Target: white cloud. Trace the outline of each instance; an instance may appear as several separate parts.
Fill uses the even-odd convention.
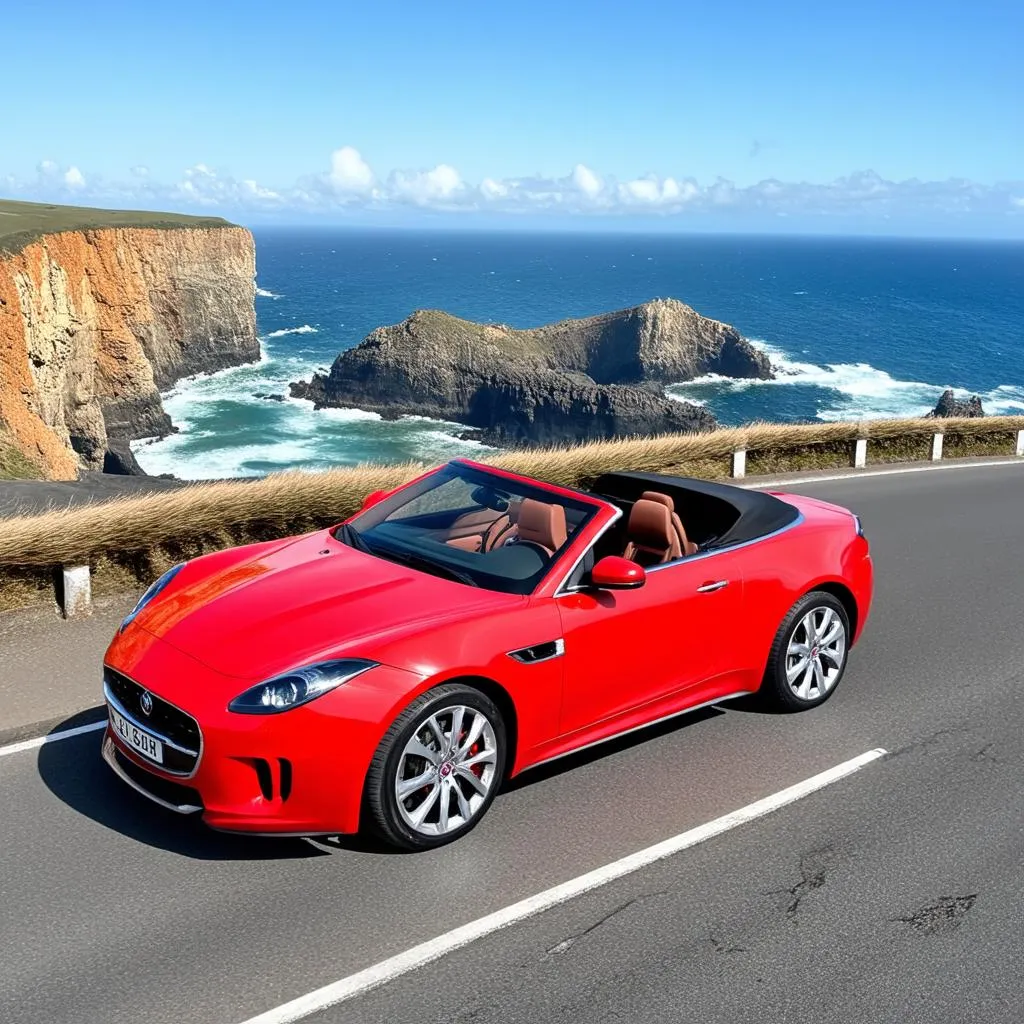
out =
[[[825,183],[789,182],[769,178],[743,187],[722,177],[703,185],[688,176],[650,174],[618,180],[578,162],[561,177],[502,177],[494,175],[467,182],[452,164],[441,163],[429,170],[394,170],[379,178],[353,146],[344,146],[330,153],[330,171],[310,174],[289,185],[266,185],[250,177],[237,179],[202,162],[187,169],[172,183],[158,181],[142,166],[133,167],[119,180],[107,180],[79,168],[44,160],[37,165],[34,177],[22,180],[11,175],[1,179],[7,194],[33,199],[143,208],[215,211],[243,219],[246,212],[309,213],[395,211],[412,206],[426,210],[457,211],[468,218],[481,210],[493,215],[521,215],[575,217],[657,216],[694,225],[705,223],[744,225],[762,219],[788,218],[794,223],[890,223],[909,218],[929,218],[932,224],[968,224],[980,218],[1001,219],[1000,223],[1020,225],[1024,208],[1024,180],[984,186],[964,179],[891,181],[868,169]]]
[[[279,193],[267,188],[260,186],[255,180],[247,179],[240,183],[244,191],[255,198],[275,200],[281,199]]]
[[[422,172],[394,171],[389,180],[390,192],[395,198],[422,205],[440,202],[445,205],[457,196],[465,187],[459,174],[455,168],[446,164],[440,164],[430,171]]]
[[[572,181],[578,190],[589,198],[596,198],[602,190],[602,181],[596,174],[583,164],[577,164],[572,173]]]
[[[342,193],[367,194],[374,188],[374,173],[356,148],[345,145],[331,154],[331,169],[328,176],[328,181],[334,190]]]
[[[619,201],[625,205],[644,205],[656,207],[679,207],[693,199],[699,194],[699,189],[693,181],[685,180],[681,183],[671,176],[661,180],[655,175],[649,175],[644,178],[634,179],[619,185],[617,191]]]
[[[506,197],[509,193],[510,189],[508,185],[488,177],[483,179],[480,185],[480,190],[484,197],[488,199],[496,199]]]

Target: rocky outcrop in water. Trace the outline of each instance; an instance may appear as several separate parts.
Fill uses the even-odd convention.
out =
[[[926,418],[974,418],[986,416],[979,396],[974,395],[965,400],[957,400],[953,389],[946,389],[939,399],[933,411],[927,414]]]
[[[138,471],[126,441],[173,431],[159,394],[184,377],[259,359],[255,320],[255,256],[252,236],[247,230],[213,219],[110,213],[111,227],[102,227],[104,211],[68,211],[60,230],[44,230],[9,244],[0,236],[0,287],[0,423],[49,479],[73,479],[83,470]],[[133,226],[148,216],[166,227]],[[88,214],[89,226],[74,230],[75,218]],[[0,204],[16,207],[23,221],[25,204]]]
[[[711,372],[733,377],[770,379],[774,374],[766,357],[730,326],[704,317],[677,300],[655,300],[630,309],[523,330],[463,320],[440,311],[420,310],[399,324],[376,329],[359,346],[338,355],[329,373],[291,384],[291,396],[311,400],[315,406],[358,407],[390,418],[413,414],[460,422],[477,429],[482,439],[498,444],[535,444],[604,439],[618,436],[713,429],[716,420],[702,407],[670,398],[662,391],[665,383],[687,381]]]

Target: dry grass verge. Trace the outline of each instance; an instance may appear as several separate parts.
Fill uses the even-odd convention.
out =
[[[291,535],[327,526],[351,515],[370,491],[398,486],[426,468],[420,463],[391,466],[368,466],[317,473],[288,472],[245,483],[195,484],[178,490],[7,519],[0,522],[0,610],[52,594],[52,572],[61,564],[91,564],[96,592],[131,589],[152,578],[173,562],[231,545]],[[699,434],[678,434],[557,448],[511,451],[491,460],[495,465],[562,485],[583,488],[603,472],[625,469],[715,478],[728,477],[732,451],[747,449],[747,473],[754,474],[848,467],[855,439],[868,437],[868,463],[927,460],[935,431],[945,432],[945,458],[1013,453],[1016,431],[1024,429],[1024,417],[993,417],[973,420],[881,420],[865,422],[794,425],[760,424]]]

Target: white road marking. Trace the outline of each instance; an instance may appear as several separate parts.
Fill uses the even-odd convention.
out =
[[[71,738],[104,728],[107,723],[106,718],[102,721],[76,727],[58,732],[0,747],[0,757],[35,749],[47,744]]]
[[[1014,459],[1009,456],[1007,461],[991,462],[946,463],[926,464],[889,469],[874,470],[869,467],[864,469],[851,469],[831,475],[827,475],[786,478],[754,482],[724,481],[747,489],[774,488],[782,488],[793,485],[819,483],[852,479],[869,479],[877,477],[914,473],[989,468],[1024,467],[1024,459]]]
[[[249,1019],[243,1024],[289,1024],[324,1009],[359,996],[485,936],[535,915],[776,810],[854,773],[888,752],[878,747],[745,807],[632,854],[434,938],[369,967]]]

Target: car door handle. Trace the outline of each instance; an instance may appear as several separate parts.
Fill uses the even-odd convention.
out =
[[[697,588],[697,593],[708,593],[720,590],[727,586],[729,582],[728,580],[715,581],[707,582]]]

